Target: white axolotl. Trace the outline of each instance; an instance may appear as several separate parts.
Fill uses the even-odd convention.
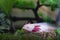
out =
[[[22,29],[26,30],[27,31],[36,33],[45,32],[50,32],[55,30],[56,28],[51,25],[47,23],[35,23],[31,24],[25,24]]]

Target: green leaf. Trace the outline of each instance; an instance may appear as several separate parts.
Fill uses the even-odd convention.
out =
[[[45,22],[53,23],[52,22],[52,18],[48,16],[46,16],[43,18]]]
[[[60,0],[38,0],[41,2],[39,3],[46,4],[56,4],[60,3]]]
[[[0,0],[0,6],[3,11],[4,12],[5,12],[8,17],[11,15],[12,5],[13,7],[14,0]]]
[[[34,1],[35,0],[16,0],[15,6],[19,8],[24,8],[22,9],[27,8],[35,8],[36,6],[36,5]]]
[[[57,29],[57,32],[60,36],[60,29]]]
[[[45,0],[40,0],[38,1],[42,4],[44,4]]]
[[[52,11],[53,11],[59,6],[60,2],[60,0],[40,0],[40,4],[45,5],[50,5]]]

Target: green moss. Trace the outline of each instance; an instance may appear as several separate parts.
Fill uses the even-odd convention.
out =
[[[43,17],[43,13],[41,12],[39,12],[38,15],[42,17]]]
[[[48,16],[46,16],[43,18],[45,22],[53,23],[52,22],[52,18]]]

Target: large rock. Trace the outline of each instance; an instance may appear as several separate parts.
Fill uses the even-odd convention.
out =
[[[12,17],[22,17],[26,18],[26,17],[30,18],[34,18],[35,17],[32,10],[27,10],[15,8],[12,10],[12,15],[11,13]],[[19,28],[23,26],[27,21],[28,20],[21,20],[19,21],[13,22],[13,23],[15,27],[19,27]]]
[[[34,17],[33,11],[32,10],[28,10],[15,8],[12,10],[12,16],[19,17]]]
[[[58,9],[54,11],[51,11],[51,8],[46,6],[43,6],[39,8],[38,13],[40,16],[40,17],[44,18],[46,16],[50,16],[53,20],[57,20],[56,19],[58,13],[57,12]],[[43,16],[42,17],[42,15],[43,15]]]

